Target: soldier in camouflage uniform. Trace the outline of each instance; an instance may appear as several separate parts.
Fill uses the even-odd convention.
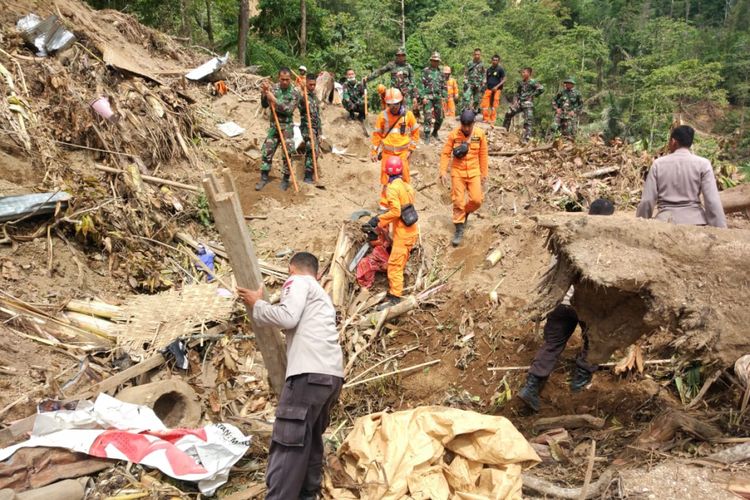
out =
[[[473,55],[473,60],[467,63],[464,74],[464,80],[463,109],[472,109],[477,115],[479,112],[480,102],[485,89],[485,83],[486,71],[481,59],[481,49],[475,48]]]
[[[443,121],[443,102],[447,95],[447,86],[445,77],[442,72],[440,66],[440,53],[434,52],[430,59],[430,66],[424,68],[422,77],[419,88],[421,101],[423,106],[423,123],[424,127],[423,136],[424,143],[429,143],[430,133],[434,138],[438,139],[438,133]]]
[[[557,93],[552,102],[555,113],[554,123],[552,128],[554,132],[560,130],[563,136],[574,137],[576,133],[576,124],[577,116],[583,106],[583,101],[580,92],[574,88],[575,84],[575,80],[571,77],[567,77],[563,82],[564,88]]]
[[[521,70],[522,80],[517,82],[516,95],[505,116],[503,126],[508,130],[514,116],[523,112],[524,122],[524,133],[522,138],[522,142],[528,142],[532,135],[533,117],[533,102],[534,98],[542,94],[544,90],[544,86],[531,78],[533,68],[527,67]]]
[[[365,88],[363,83],[357,81],[354,69],[348,69],[346,73],[346,81],[343,86],[343,91],[342,104],[349,113],[350,119],[354,120],[356,115],[356,119],[361,121],[365,119],[365,113],[364,92]]]
[[[285,139],[289,154],[293,152],[293,141],[294,131],[293,114],[299,103],[301,96],[298,90],[291,83],[291,71],[287,68],[280,68],[278,75],[278,84],[271,86],[264,80],[262,87],[261,104],[263,108],[271,107],[275,108],[281,130],[277,130],[272,112],[271,120],[266,139],[262,146],[261,180],[254,186],[257,192],[269,183],[269,175],[272,165],[273,157],[279,145],[281,135]],[[290,172],[285,157],[282,161],[282,169],[283,177],[280,187],[283,191],[289,188]]]
[[[310,128],[308,124],[307,109],[309,105],[310,121],[314,136],[315,150],[316,158],[320,159],[320,138],[322,135],[322,122],[320,108],[320,103],[315,93],[316,83],[316,78],[313,74],[306,77],[307,106],[303,95],[299,102],[299,110],[301,118],[300,130],[304,140],[304,145],[306,153],[305,158],[305,165],[304,182],[309,184],[313,183],[314,166],[312,152],[313,150],[310,138]]]
[[[413,68],[406,60],[406,54],[405,49],[401,48],[396,52],[395,60],[388,63],[384,66],[375,70],[363,80],[364,84],[386,73],[390,73],[391,77],[391,83],[390,87],[399,89],[404,98],[404,103],[409,107],[416,105],[417,93],[414,81],[414,72]]]

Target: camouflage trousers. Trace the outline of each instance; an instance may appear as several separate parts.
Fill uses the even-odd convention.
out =
[[[262,161],[260,169],[263,172],[271,171],[273,158],[280,144],[280,138],[275,123],[268,128],[267,136],[261,148]],[[288,123],[280,123],[283,135],[286,141],[287,149],[290,155],[294,152],[294,124],[290,122]],[[282,158],[282,175],[289,175],[289,169],[286,158]]]
[[[503,125],[508,130],[514,116],[523,112],[524,121],[523,126],[524,131],[522,140],[527,141],[531,138],[533,131],[533,102],[527,101],[522,103],[516,102],[512,103],[505,115]]]
[[[555,116],[553,125],[552,130],[556,132],[559,131],[562,135],[570,137],[575,137],[576,133],[576,117],[575,113],[562,113]]]
[[[424,129],[424,134],[430,134],[432,131],[437,132],[440,128],[443,121],[443,98],[434,98],[432,99],[428,99],[422,106]],[[433,129],[433,119],[434,121],[434,131]]]
[[[304,164],[305,170],[305,174],[312,174],[314,171],[314,166],[312,152],[312,147],[309,134],[304,128],[303,135],[305,151],[305,160]],[[316,159],[319,160],[320,159],[321,151],[319,139],[319,134],[316,132],[314,132],[315,147]]]
[[[483,89],[479,86],[473,85],[469,85],[464,88],[462,110],[470,109],[478,112],[480,108],[480,105],[483,94]]]

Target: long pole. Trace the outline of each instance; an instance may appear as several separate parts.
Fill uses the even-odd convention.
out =
[[[312,149],[312,154],[314,173],[314,179],[317,183],[319,179],[318,174],[317,160],[316,145],[316,140],[313,132],[313,128],[311,119],[311,115],[309,103],[309,99],[307,89],[303,89],[306,111],[308,127],[308,132],[310,137],[310,141]]]
[[[274,118],[275,124],[282,146],[287,163],[294,188],[295,192],[299,192],[299,190],[290,156],[289,155],[286,143],[286,139],[283,134],[281,130],[280,124],[275,107],[275,103],[271,103],[271,110]]]
[[[364,93],[364,114],[365,118],[367,117],[368,113],[368,97],[367,88],[365,84],[363,95]]]

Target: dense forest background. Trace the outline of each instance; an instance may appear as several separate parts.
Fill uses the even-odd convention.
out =
[[[661,147],[671,123],[679,117],[702,132],[705,149],[731,158],[742,168],[750,168],[750,138],[747,132],[747,109],[750,104],[750,0],[259,0],[88,0],[94,7],[116,9],[131,13],[146,24],[216,52],[231,51],[266,75],[282,65],[295,67],[304,62],[312,71],[329,70],[339,76],[350,66],[362,74],[389,61],[398,47],[405,44],[409,61],[418,71],[426,65],[431,51],[441,51],[444,63],[451,66],[461,85],[464,67],[474,47],[483,48],[485,61],[498,52],[510,79],[505,91],[512,91],[520,68],[529,65],[548,90],[540,102],[547,104],[567,74],[575,77],[586,101],[583,132],[602,132],[607,138],[620,137],[642,148]],[[552,118],[550,106],[536,106],[543,126]]]

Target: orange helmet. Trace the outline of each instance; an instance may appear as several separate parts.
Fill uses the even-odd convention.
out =
[[[385,85],[381,84],[378,84],[377,89],[378,94],[382,94],[381,95],[386,93],[386,89]]]
[[[386,91],[385,95],[385,99],[387,104],[397,104],[403,101],[403,96],[400,90],[395,88],[391,88]]]

